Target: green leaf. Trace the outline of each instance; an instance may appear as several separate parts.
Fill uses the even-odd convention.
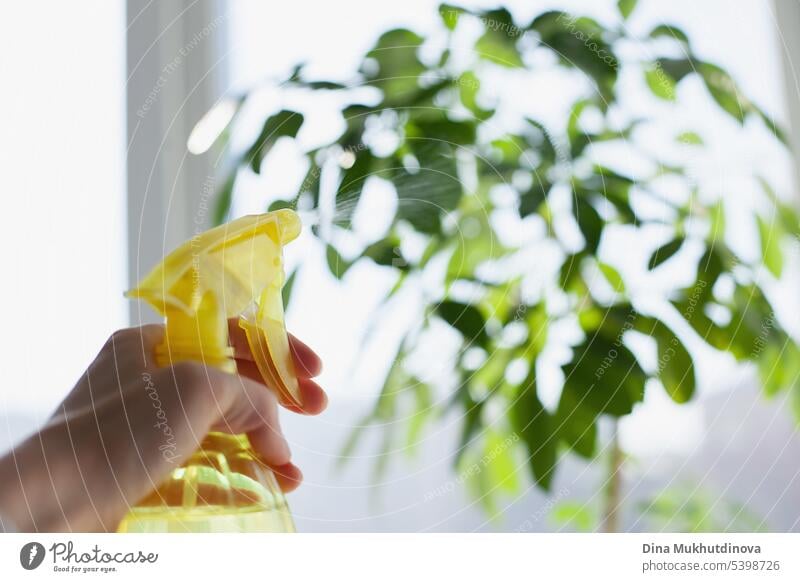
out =
[[[574,349],[574,355],[571,362],[563,366],[565,377],[563,390],[571,394],[577,401],[594,413],[602,413],[618,416],[629,414],[635,404],[643,399],[646,376],[633,355],[618,338],[609,338],[604,335],[602,328],[599,332]]]
[[[762,351],[763,342],[782,341],[783,333],[776,319],[774,310],[764,295],[762,290],[754,284],[736,286],[731,307],[731,321],[725,326],[724,330],[728,338],[728,345],[726,349],[732,353],[737,360],[751,360]]]
[[[684,237],[678,237],[657,248],[652,255],[648,264],[648,269],[652,271],[675,255],[682,247],[684,241]]]
[[[682,297],[673,303],[674,307],[701,338],[712,346],[720,350],[731,351],[741,354],[747,353],[749,348],[745,347],[739,348],[735,346],[737,335],[740,342],[747,344],[749,340],[745,338],[745,334],[750,332],[744,327],[738,330],[734,321],[739,316],[735,315],[728,326],[722,327],[713,322],[704,312],[706,305],[713,300],[713,288],[722,273],[726,270],[723,258],[724,248],[719,242],[707,249],[698,264],[695,282],[687,288],[681,291]],[[736,302],[740,305],[748,305],[748,300],[744,298]],[[757,315],[756,309],[750,309],[749,312]]]
[[[596,421],[599,414],[583,401],[583,394],[577,390],[577,383],[569,383],[562,386],[562,391],[554,421],[559,439],[568,447],[577,454],[588,459],[592,458],[595,454],[597,435],[597,428]]]
[[[516,440],[515,436],[505,436],[494,430],[489,429],[484,440],[484,455],[480,461],[485,464],[485,469],[492,487],[497,488],[511,494],[519,492],[519,481],[516,464],[513,453]]]
[[[326,259],[330,271],[337,279],[341,280],[352,264],[341,257],[339,253],[332,245],[328,244],[326,247]]]
[[[557,459],[556,441],[552,417],[543,406],[538,397],[537,393],[535,371],[535,361],[531,361],[531,371],[527,378],[520,386],[516,397],[510,406],[509,415],[512,428],[520,438],[527,449],[528,461],[534,481],[544,490],[549,490],[551,485]]]
[[[676,403],[685,403],[693,396],[696,386],[696,380],[693,360],[682,341],[665,324],[659,323],[654,328],[653,336],[657,343],[658,365],[658,375],[668,394]]]
[[[765,396],[769,398],[781,393],[786,390],[793,391],[800,382],[800,347],[782,330],[776,330],[774,320],[766,320],[757,342],[757,361],[759,373]],[[768,325],[772,325],[773,329],[767,330]]]
[[[428,85],[429,80],[414,94],[410,98],[397,103],[397,108],[407,108],[410,113],[414,114],[418,114],[426,108],[428,113],[439,107],[437,99],[442,91],[451,89],[455,81],[449,78],[443,78],[437,82]],[[436,113],[442,113],[440,110]]]
[[[704,142],[701,136],[695,132],[687,131],[688,132],[683,132],[676,137],[676,141],[683,144],[688,145],[703,145]]]
[[[661,70],[672,79],[673,79],[676,84],[682,80],[687,75],[696,71],[694,62],[688,58],[676,59],[661,58],[663,59],[656,59],[655,68]]]
[[[485,179],[486,184],[498,181],[509,183],[513,178],[513,174],[525,163],[521,158],[528,146],[523,138],[517,135],[507,135],[490,142],[491,149],[487,153],[486,159],[480,156],[477,160],[479,177]]]
[[[609,307],[602,307],[595,305],[589,305],[580,310],[578,314],[578,320],[582,330],[588,335],[599,333],[616,342],[629,330],[635,330],[645,334],[651,333],[656,321],[652,317],[644,315],[633,308],[629,302],[615,304]]]
[[[676,98],[676,81],[671,77],[662,69],[658,67],[653,67],[645,70],[645,79],[648,86],[653,94],[663,100],[674,101]]]
[[[367,180],[374,172],[374,158],[368,150],[358,153],[352,166],[344,171],[336,195],[336,212],[335,221],[338,225],[349,228],[353,214],[362,195],[364,186]]]
[[[283,209],[294,209],[296,204],[294,200],[287,200],[279,199],[273,201],[268,207],[268,212],[271,212]]]
[[[619,219],[624,222],[637,223],[637,218],[630,203],[630,191],[635,182],[633,178],[620,174],[609,168],[595,164],[593,173],[581,182],[576,180],[574,186],[575,196],[580,199],[589,200],[593,198],[602,198],[606,201],[611,203],[619,214]]]
[[[286,80],[286,83],[291,83],[300,81],[305,65],[305,63],[301,62],[296,64],[295,64],[289,76]]]
[[[377,264],[383,266],[394,267],[406,271],[411,268],[403,256],[400,249],[400,239],[393,235],[380,240],[367,247],[362,254],[362,256],[370,258]]]
[[[480,88],[480,81],[476,74],[472,71],[466,71],[458,78],[459,94],[460,99],[463,105],[473,112],[477,109],[476,99]]]
[[[772,205],[777,211],[783,230],[789,233],[796,233],[800,232],[800,224],[798,212],[792,204],[787,204],[781,200],[769,182],[761,176],[756,176],[762,189],[769,199]]]
[[[303,81],[298,83],[305,87],[315,90],[338,90],[347,89],[348,87],[341,83],[329,81]]]
[[[660,24],[651,30],[649,36],[652,38],[666,37],[671,38],[680,42],[688,48],[689,43],[689,39],[685,32],[676,26],[664,24]]]
[[[455,29],[460,18],[460,16],[466,12],[463,8],[453,5],[444,3],[439,5],[438,12],[446,28],[451,31]]]
[[[684,302],[674,304],[675,308],[683,314],[686,320],[701,339],[713,347],[719,350],[728,351],[731,349],[731,335],[727,329],[719,326],[701,311],[704,305],[701,303],[693,306],[690,302]]]
[[[301,185],[297,196],[298,198],[302,195],[306,193],[310,194],[312,201],[312,208],[317,208],[319,204],[321,169],[313,159],[310,159],[310,165],[305,177]]]
[[[559,528],[567,527],[571,527],[580,532],[591,532],[596,530],[598,525],[598,519],[594,510],[590,507],[588,502],[564,501],[555,505],[551,513],[550,518]]]
[[[574,103],[570,111],[567,126],[567,135],[570,145],[570,153],[573,158],[577,158],[583,151],[590,142],[590,136],[581,130],[580,123],[580,119],[585,109],[591,105],[590,101],[586,99],[581,99]]]
[[[482,412],[486,400],[476,401],[472,399],[467,388],[468,384],[465,378],[462,378],[462,385],[458,392],[463,409],[463,423],[457,452],[454,461],[457,468],[460,464],[472,442],[480,431],[482,426]]]
[[[499,515],[499,510],[496,500],[497,491],[496,484],[491,481],[489,471],[485,470],[484,460],[485,456],[485,443],[483,449],[477,452],[467,451],[459,461],[458,469],[459,480],[463,481],[470,495],[480,503],[484,512],[488,515],[490,520],[495,520]]]
[[[458,173],[453,149],[446,144],[424,141],[415,152],[420,166],[414,173],[404,169],[396,171],[392,177],[397,193],[398,201],[397,218],[408,221],[417,231],[427,234],[439,234],[441,227],[442,214],[456,209],[463,193]]]
[[[707,249],[698,262],[697,273],[695,282],[690,289],[691,293],[702,305],[710,299],[712,295],[713,288],[719,277],[725,270],[725,265],[723,261],[722,254],[721,245],[717,245]]]
[[[445,300],[436,306],[436,314],[446,322],[461,333],[468,344],[474,344],[484,346],[488,344],[489,340],[485,327],[486,323],[484,317],[477,307],[471,305],[449,300]]]
[[[511,348],[496,348],[491,350],[483,364],[470,376],[470,385],[482,391],[492,392],[506,384],[505,375],[508,366],[516,354]]]
[[[800,424],[800,382],[795,382],[791,388],[791,408],[794,414],[797,423]]]
[[[406,133],[407,139],[426,139],[440,140],[455,145],[468,145],[475,143],[477,126],[474,120],[466,120],[456,121],[449,118],[441,110],[432,114],[426,111],[424,117],[419,116],[412,118],[406,126]]]
[[[599,92],[599,106],[604,107],[615,100],[614,89],[620,62],[612,48],[604,39],[606,31],[597,21],[586,17],[576,17],[560,11],[550,11],[537,16],[528,27],[538,33],[543,46],[551,50],[563,65],[570,68],[579,68],[593,80]]]
[[[752,108],[752,104],[740,90],[738,86],[729,74],[718,66],[708,63],[699,63],[698,70],[710,94],[720,107],[741,123]]]
[[[545,303],[541,302],[534,306],[527,308],[527,316],[525,319],[529,333],[529,338],[526,347],[526,355],[537,354],[544,350],[547,340],[549,330],[550,318],[547,312]]]
[[[579,197],[577,200],[573,200],[573,210],[575,218],[585,241],[587,251],[591,253],[596,253],[600,243],[605,223],[595,208],[588,202]]]
[[[363,150],[364,143],[363,136],[367,120],[376,112],[376,108],[371,106],[356,103],[345,107],[342,111],[342,117],[346,127],[343,133],[338,140],[338,144],[341,148],[355,152]]]
[[[587,256],[586,252],[582,251],[578,253],[566,256],[559,272],[559,284],[562,289],[568,292],[577,288],[582,288],[583,284],[581,274],[581,267],[584,260]]]
[[[482,121],[492,116],[494,112],[493,110],[485,110],[477,104],[477,96],[480,89],[480,81],[476,74],[471,71],[467,71],[460,76],[457,81],[459,89],[459,95],[461,102],[477,119]]]
[[[637,3],[637,0],[618,0],[617,5],[619,11],[623,18],[627,20],[636,7]]]
[[[226,179],[217,194],[214,210],[212,218],[214,227],[225,223],[232,203],[233,194],[237,175],[237,169],[234,169]]]
[[[262,161],[276,141],[282,137],[295,137],[303,123],[304,119],[303,115],[294,111],[282,110],[266,120],[258,137],[248,150],[246,157],[252,169],[256,173],[260,173],[261,165]]]
[[[281,291],[284,310],[288,309],[294,284],[299,268],[293,271],[286,280],[283,286]]]
[[[758,116],[766,126],[769,131],[784,145],[788,147],[791,145],[785,128],[781,127],[775,120],[772,115],[769,114],[756,105],[751,103],[750,111]]]
[[[531,187],[520,195],[520,200],[519,213],[522,218],[538,212],[541,205],[546,199],[552,185],[546,178],[543,178],[540,172],[534,172],[533,175]]]
[[[758,215],[756,215],[761,244],[762,257],[764,264],[767,268],[776,278],[780,278],[783,268],[783,255],[781,247],[782,232],[778,224],[774,221],[769,225],[765,219]]]
[[[604,276],[616,293],[624,293],[626,289],[624,281],[618,270],[604,262],[598,262],[598,266]]]
[[[417,56],[418,50],[424,39],[412,31],[405,29],[393,29],[381,35],[374,48],[367,53],[366,57],[374,61],[377,67],[372,67],[366,64],[360,70],[369,84],[382,90],[384,97],[384,103],[389,104],[401,103],[409,99],[420,90],[419,77],[427,70]]]
[[[437,63],[437,68],[444,69],[450,61],[451,55],[451,51],[448,47],[440,53],[439,59]]]
[[[409,381],[409,376],[404,369],[403,362],[406,355],[401,344],[397,353],[387,374],[372,416],[379,421],[388,422],[393,420],[397,407],[398,399],[398,395],[403,392]]]
[[[479,57],[497,64],[507,67],[523,67],[523,62],[516,45],[518,39],[521,35],[521,29],[516,26],[509,11],[503,8],[483,13],[482,18],[485,28],[485,33],[476,41],[475,49]]]
[[[544,162],[546,162],[545,166],[554,164],[557,160],[557,155],[558,151],[549,131],[544,124],[534,119],[526,118],[526,123],[530,126],[529,130],[524,132],[524,137],[527,142],[541,157]],[[520,151],[517,151],[517,155],[516,159],[519,159]]]
[[[297,64],[290,76],[286,81],[286,85],[294,85],[315,90],[338,90],[347,88],[347,86],[341,83],[325,80],[309,81],[302,78],[303,70],[305,66],[304,64]]]
[[[502,257],[508,250],[501,244],[492,227],[487,214],[487,209],[479,209],[472,212],[465,213],[460,219],[458,225],[458,235],[454,238],[455,249],[448,265],[447,275],[452,279],[472,277],[478,265],[486,261]]]
[[[711,230],[709,234],[709,238],[712,244],[724,244],[726,229],[726,214],[724,198],[720,198],[716,204],[712,205],[709,209],[710,226]]]

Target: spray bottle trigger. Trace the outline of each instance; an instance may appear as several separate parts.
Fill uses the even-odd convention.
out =
[[[262,294],[258,304],[253,305],[240,314],[239,325],[245,332],[250,349],[256,364],[267,386],[274,390],[284,404],[302,406],[302,399],[295,371],[287,334],[283,323],[284,319],[283,307],[280,293],[267,289]]]

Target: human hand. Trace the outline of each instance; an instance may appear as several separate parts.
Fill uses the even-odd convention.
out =
[[[44,428],[0,459],[0,474],[4,475],[4,484],[0,485],[0,516],[11,519],[20,531],[114,530],[124,514],[196,450],[208,431],[247,434],[256,453],[273,470],[281,487],[288,492],[299,486],[303,474],[290,460],[290,450],[278,423],[277,397],[264,386],[242,331],[231,321],[230,335],[239,374],[229,374],[196,362],[182,362],[170,367],[156,368],[153,359],[154,348],[163,338],[163,326],[153,325],[122,330],[112,336]],[[285,405],[297,413],[318,414],[328,403],[324,392],[311,378],[320,372],[321,360],[307,345],[289,336],[304,406]]]

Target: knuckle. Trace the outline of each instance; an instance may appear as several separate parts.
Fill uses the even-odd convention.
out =
[[[218,402],[225,399],[230,392],[228,375],[198,362],[185,361],[177,363],[172,366],[172,372],[175,382],[175,388],[182,398],[194,401],[205,401]]]
[[[141,344],[150,349],[163,338],[164,324],[149,324],[139,327],[121,328],[110,334],[102,349],[112,351],[120,349],[124,346],[129,346],[134,343]]]
[[[185,361],[177,363],[172,366],[172,373],[179,390],[195,388],[199,384],[206,382],[207,374],[205,367],[198,363]]]
[[[106,341],[104,345],[104,349],[114,349],[118,344],[126,339],[130,331],[129,329],[118,329],[111,334]]]

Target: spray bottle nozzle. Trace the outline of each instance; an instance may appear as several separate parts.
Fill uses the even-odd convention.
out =
[[[299,235],[301,224],[296,213],[288,208],[265,214],[246,216],[202,233],[183,244],[162,260],[127,296],[144,300],[167,319],[164,340],[156,349],[157,365],[169,365],[185,360],[195,360],[232,372],[237,371],[228,336],[228,318],[239,316],[239,325],[244,329],[254,359],[267,385],[278,392],[279,397],[286,403],[302,405],[285,326],[281,292],[284,281],[283,247]]]

